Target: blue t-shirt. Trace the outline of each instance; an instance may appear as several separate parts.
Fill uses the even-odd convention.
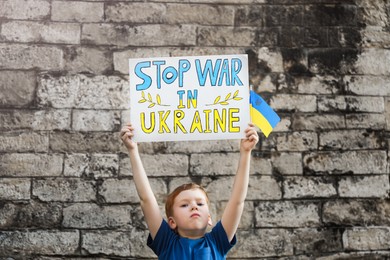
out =
[[[153,241],[149,233],[147,244],[161,260],[167,259],[168,260],[208,260],[225,259],[228,252],[236,243],[236,237],[235,235],[230,243],[229,240],[220,220],[210,233],[206,233],[204,237],[197,239],[190,239],[181,237],[170,228],[167,222],[164,219]]]

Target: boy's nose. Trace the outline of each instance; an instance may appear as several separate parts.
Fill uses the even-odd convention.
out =
[[[197,210],[198,208],[199,207],[195,204],[191,206],[193,207],[190,209],[194,210]]]

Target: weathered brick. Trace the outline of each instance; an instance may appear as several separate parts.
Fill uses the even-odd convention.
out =
[[[380,48],[389,48],[390,44],[390,34],[387,32],[383,32],[383,27],[379,26],[366,26],[366,28],[360,32],[362,39],[362,47],[369,48],[375,47]]]
[[[382,129],[386,129],[386,114],[372,114],[364,113],[362,114],[346,114],[345,117],[346,124],[347,128],[373,129],[377,130]],[[386,107],[386,102],[385,105]]]
[[[103,20],[104,14],[104,2],[98,2],[94,3],[90,2],[72,1],[73,2],[65,1],[52,1],[51,19],[54,21],[79,22],[99,22]],[[88,14],[85,13],[85,10],[88,10]]]
[[[122,228],[126,229],[129,228],[131,223],[130,214],[131,206],[99,206],[95,204],[77,203],[64,208],[63,213],[63,221],[62,226],[70,228]]]
[[[40,22],[20,21],[13,21],[2,24],[2,28],[1,35],[6,41],[15,42],[19,42],[28,43],[32,42],[37,43],[51,43],[74,44],[80,44],[80,25],[76,24],[68,23],[44,23]]]
[[[319,228],[315,229],[309,228],[299,228],[294,230],[291,238],[294,249],[297,254],[310,254],[312,258],[326,253],[341,251],[343,249],[342,244],[342,230],[335,228]]]
[[[0,130],[4,131],[13,130],[26,129],[38,131],[47,130],[45,131],[58,130],[70,130],[71,118],[71,111],[62,109],[60,110],[47,109],[43,110],[24,110],[0,110],[0,121],[2,122],[0,125]]]
[[[317,109],[317,103],[316,105],[317,100],[316,96],[312,95],[294,95],[281,94],[273,96],[270,102],[270,106],[275,110],[293,110],[303,112],[315,112]]]
[[[344,245],[347,250],[387,250],[390,246],[390,228],[386,227],[361,228],[357,227],[356,228],[348,229],[344,232],[343,237]]]
[[[20,177],[24,176],[28,177],[47,176],[58,176],[62,174],[63,155],[55,154],[39,154],[17,153],[11,153],[9,154],[4,154],[0,155],[0,176],[8,176],[13,177],[17,176]]]
[[[386,198],[390,196],[390,190],[389,175],[378,175],[380,176],[352,177],[343,177],[339,182],[338,188],[340,197],[368,198]]]
[[[78,131],[86,132],[101,131],[116,131],[120,126],[120,116],[119,112],[115,111],[99,110],[73,110],[72,115],[72,126],[73,130]]]
[[[335,181],[329,178],[315,177],[289,177],[285,179],[283,187],[284,187],[284,198],[290,199],[295,198],[302,198],[333,197],[337,195],[337,192],[335,186]]]
[[[385,110],[386,126],[386,130],[390,130],[390,98],[386,98],[385,101]]]
[[[255,46],[256,42],[256,33],[255,29],[243,27],[244,28],[237,29],[233,27],[224,26],[218,27],[204,27],[200,26],[198,29],[198,45],[203,46]]]
[[[196,27],[191,25],[183,25],[179,26],[173,25],[162,25],[158,24],[134,26],[117,24],[84,24],[82,28],[82,43],[102,45],[131,46],[157,46],[164,45],[168,46],[195,45],[196,41],[195,31]],[[168,34],[173,37],[163,37]]]
[[[69,154],[65,156],[64,171],[64,176],[82,177],[93,178],[97,179],[98,178],[113,177],[118,175],[119,167],[119,162],[118,155],[114,154],[96,154],[98,153],[90,154],[81,154]]]
[[[332,254],[322,257],[318,257],[315,259],[320,260],[343,260],[358,259],[377,260],[381,260],[386,259],[389,255],[389,253],[385,251],[386,252],[378,251],[372,251],[354,252],[350,252],[346,253],[336,253]]]
[[[30,200],[29,202],[18,203],[12,202],[3,204],[0,208],[0,227],[4,229],[31,228],[36,228],[45,229],[56,228],[60,226],[62,218],[62,205],[55,203],[41,203]]]
[[[239,156],[237,153],[230,153],[222,154],[217,153],[213,154],[195,154],[191,155],[190,162],[190,171],[192,175],[199,176],[205,176],[226,175],[235,175],[238,166],[238,162]]]
[[[345,128],[346,124],[345,121],[344,116],[339,115],[325,114],[294,114],[292,121],[292,129],[297,130],[317,131],[318,130],[329,129],[331,130],[336,129]]]
[[[294,250],[293,245],[291,241],[291,234],[288,230],[284,229],[255,229],[252,231],[237,231],[238,242],[236,246],[232,249],[228,256],[240,259],[251,258],[258,258],[275,256],[292,255]]]
[[[48,152],[49,140],[47,133],[27,132],[18,132],[12,131],[14,132],[5,132],[0,135],[0,152],[9,152],[7,153],[16,152]]]
[[[116,22],[139,23],[162,23],[166,15],[167,10],[166,5],[159,3],[148,3],[119,2],[115,3],[107,3],[105,10],[106,16],[106,20],[110,22]]]
[[[87,181],[79,179],[73,178],[53,178],[49,179],[41,179],[33,181],[33,185],[32,194],[42,201],[51,201],[74,202],[79,202],[96,201],[96,191],[94,187],[97,184],[93,181]]]
[[[22,255],[31,254],[57,255],[60,254],[73,254],[77,249],[79,245],[79,231],[76,230],[72,231],[66,231],[52,230],[48,231],[40,230],[34,230],[30,231],[4,231],[0,233],[2,237],[2,241],[0,245],[0,251],[6,254],[12,255],[15,251]]]
[[[79,177],[85,175],[89,166],[90,156],[87,154],[66,154],[65,156],[64,169],[64,176]]]
[[[13,178],[3,178],[1,179],[0,180],[0,200],[26,200],[30,199],[30,194],[31,182],[29,179]]]
[[[121,150],[121,145],[118,133],[94,132],[90,133],[70,132],[72,133],[64,132],[54,132],[50,134],[50,148],[52,151],[61,152],[76,153],[85,152],[108,153],[112,152],[113,153],[117,152]]]
[[[0,71],[0,107],[21,107],[29,104],[33,101],[36,83],[35,74],[34,72],[14,71]]]
[[[99,189],[99,195],[101,195],[106,203],[124,203],[122,202],[138,203],[140,202],[139,197],[137,193],[134,181],[129,179],[119,179],[121,180],[113,179],[108,179],[104,181]],[[149,182],[152,188],[154,195],[158,198],[164,198],[167,193],[167,186],[162,179],[150,178]]]
[[[383,64],[387,64],[390,57],[390,50],[378,48],[367,48],[360,54],[356,63],[356,70],[358,74],[369,75],[379,75],[390,76],[390,66],[383,66]]]
[[[339,131],[323,132],[319,134],[320,145],[320,149],[350,150],[367,149],[378,149],[385,148],[385,142],[381,141],[382,137],[377,135],[379,134],[371,131],[353,130],[337,130]]]
[[[347,90],[354,94],[358,95],[367,96],[390,96],[390,88],[386,87],[390,79],[390,76],[344,76],[344,80],[347,85]]]
[[[376,174],[386,174],[387,159],[387,155],[385,151],[348,151],[346,152],[325,152],[313,153],[305,155],[303,159],[304,165],[306,169],[318,173],[341,174],[367,174],[371,173]]]
[[[64,54],[64,69],[71,73],[83,73],[88,72],[94,74],[104,74],[108,71],[112,71],[112,59],[111,55],[109,51],[103,48],[95,47],[79,47],[74,45],[72,46],[68,46],[63,48]]]
[[[154,155],[142,154],[141,158],[148,176],[184,176],[188,175],[189,171],[188,167],[189,163],[189,159],[187,155],[177,154],[158,154]]]
[[[82,233],[82,249],[91,254],[101,254],[112,255],[126,257],[130,257],[131,247],[131,240],[135,238],[130,237],[130,232],[105,231],[87,231]]]
[[[26,20],[24,19],[35,20],[41,20],[48,17],[50,14],[50,2],[46,0],[5,0],[0,2],[0,17],[8,19],[19,19]]]
[[[59,108],[71,108],[94,109],[125,109],[129,108],[129,99],[128,101],[129,86],[128,81],[120,77],[114,76],[97,76],[73,75],[57,77],[43,74],[39,79],[38,90],[37,94],[39,106]]]
[[[180,3],[181,4],[167,4],[166,13],[164,19],[168,24],[191,24],[214,25],[234,25],[234,10],[232,6],[217,5],[195,4],[184,5]]]
[[[160,142],[152,143],[151,147],[145,148],[146,144],[142,144],[144,149],[143,148],[144,153],[148,151],[154,153],[158,152],[171,153],[184,153],[188,154],[191,153],[218,152],[237,152],[239,149],[239,141],[232,139],[230,140],[219,140],[197,141],[165,142]]]
[[[291,201],[279,201],[275,202],[260,202],[256,208],[256,227],[315,227],[320,224],[319,207],[316,203],[300,201],[299,202]]]
[[[272,140],[266,140],[266,142],[270,142],[269,146],[275,146],[278,151],[285,152],[293,152],[302,151],[313,150],[318,148],[318,138],[316,133],[312,132],[295,132],[291,133],[281,134],[274,135]]]
[[[252,155],[250,166],[250,172],[251,174],[270,175],[272,174],[272,163],[270,159],[268,159],[260,157],[253,157]]]
[[[241,6],[236,9],[235,16],[235,24],[239,26],[259,26],[259,27],[263,25],[264,14],[264,10],[263,6],[257,5],[252,5],[250,6]]]
[[[56,70],[60,70],[64,67],[63,56],[63,52],[60,48],[53,46],[40,46],[32,45],[10,44],[0,44],[0,69],[34,69],[47,70],[51,71]]]
[[[328,75],[316,75],[312,77],[301,77],[296,79],[295,83],[297,87],[297,91],[298,93],[307,94],[335,94],[340,92],[340,87],[339,80],[337,77]]]
[[[319,111],[328,112],[362,112],[383,113],[384,111],[384,99],[381,97],[372,97],[364,96],[366,97],[358,96],[337,96],[335,97],[319,97],[318,101],[318,105]]]
[[[281,153],[277,154],[273,154],[272,157],[272,165],[275,170],[280,174],[285,175],[302,175],[303,173],[302,158],[302,154],[300,153]]]
[[[388,217],[390,210],[390,202],[385,200],[338,200],[334,201],[329,201],[324,204],[322,216],[324,223],[331,223],[339,225],[352,225],[377,226],[387,226],[390,224],[390,220]]]

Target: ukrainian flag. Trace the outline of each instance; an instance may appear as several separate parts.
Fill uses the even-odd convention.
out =
[[[267,138],[275,126],[280,122],[280,118],[270,106],[258,95],[254,91],[250,90],[250,111],[251,119],[254,124],[259,127]]]

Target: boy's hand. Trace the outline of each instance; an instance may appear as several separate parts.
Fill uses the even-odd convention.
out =
[[[254,148],[257,143],[259,139],[259,137],[255,128],[253,124],[251,123],[249,123],[249,127],[245,130],[246,138],[241,140],[240,149],[240,150],[245,151],[250,151]]]
[[[123,142],[127,148],[128,150],[132,150],[137,147],[137,143],[135,143],[132,139],[132,138],[134,135],[133,131],[134,129],[131,124],[132,123],[129,123],[125,125],[127,126],[122,127],[120,134],[120,137]]]

